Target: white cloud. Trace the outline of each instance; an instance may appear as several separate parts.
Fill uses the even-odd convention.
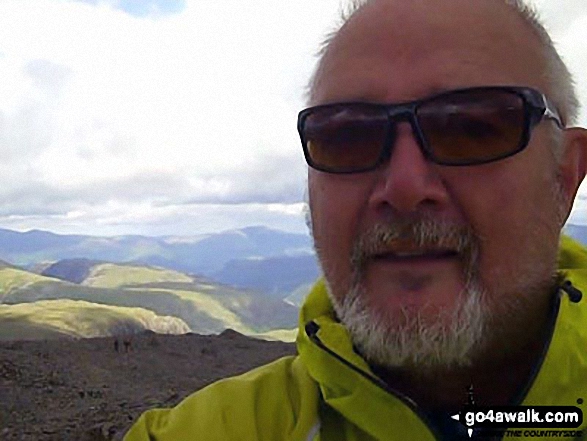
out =
[[[7,1],[0,3],[0,73],[6,80],[0,91],[0,140],[3,157],[0,179],[5,201],[29,188],[52,189],[46,196],[69,192],[75,202],[84,191],[87,203],[104,203],[104,189],[111,188],[107,200],[124,201],[134,191],[127,186],[113,187],[135,176],[175,176],[184,187],[168,186],[168,200],[256,200],[260,201],[302,198],[304,167],[295,129],[296,111],[301,107],[303,86],[312,66],[311,54],[320,36],[320,16],[325,24],[331,9],[294,2],[282,3],[265,0],[244,3],[236,0],[190,2],[184,12],[155,19],[135,17],[98,1],[98,6],[70,1]],[[154,197],[145,191],[139,196],[148,203]],[[282,168],[273,164],[276,158],[288,165]],[[26,199],[22,200],[21,212],[27,212]],[[10,207],[19,213],[18,203],[14,200]],[[275,171],[282,171],[271,176],[265,170]],[[297,24],[311,18],[302,28]]]
[[[85,229],[92,231],[162,231],[164,226],[183,230],[209,228],[241,222],[287,224],[291,218],[267,203],[292,207],[304,197],[305,168],[295,126],[296,114],[303,105],[303,90],[313,67],[317,46],[338,15],[339,0],[302,0],[283,2],[272,0],[197,0],[175,3],[166,10],[161,1],[88,0],[84,2],[63,0],[3,0],[0,4],[0,150],[0,225],[22,228]],[[586,40],[584,19],[587,9],[583,0],[562,2],[543,0],[539,2],[579,82],[582,100],[587,100],[587,68],[581,42]],[[198,217],[190,215],[197,207]]]
[[[80,234],[111,235],[131,234],[154,235],[181,235],[188,236],[211,232],[240,228],[253,225],[265,225],[287,231],[299,233],[308,233],[302,214],[302,204],[261,204],[257,203],[235,204],[203,204],[173,205],[153,208],[150,203],[122,203],[111,201],[100,205],[77,204],[76,209],[65,213],[14,215],[0,216],[0,223],[3,227],[22,231],[32,229],[44,229],[63,234]],[[92,229],[88,231],[88,223],[92,223]]]
[[[587,127],[587,58],[583,42],[587,41],[587,3],[583,0],[568,0],[564,2],[549,0],[542,0],[540,5],[544,11],[544,16],[553,31],[553,38],[564,60],[567,64],[576,82],[578,97],[582,107],[578,121],[578,126]],[[575,202],[569,221],[570,223],[587,224],[587,181],[579,189],[579,197]]]

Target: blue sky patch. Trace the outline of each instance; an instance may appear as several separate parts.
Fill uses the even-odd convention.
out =
[[[179,13],[185,9],[185,0],[116,0],[112,1],[106,0],[76,0],[81,2],[93,5],[97,5],[103,3],[107,3],[116,9],[121,10],[133,16],[140,17],[145,17],[153,15],[167,15]]]

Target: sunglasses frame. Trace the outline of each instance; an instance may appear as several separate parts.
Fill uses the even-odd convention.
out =
[[[564,129],[565,125],[559,113],[546,96],[537,90],[529,87],[511,86],[483,86],[450,90],[414,101],[389,104],[368,103],[359,101],[334,103],[315,106],[302,110],[298,115],[297,126],[307,164],[314,169],[328,173],[345,174],[371,171],[376,169],[391,157],[395,139],[393,126],[403,121],[409,123],[420,148],[426,159],[436,164],[448,166],[461,166],[480,165],[500,160],[514,155],[525,149],[529,143],[532,129],[544,119],[552,119],[560,129]],[[437,159],[428,143],[418,119],[417,112],[420,106],[430,101],[456,94],[482,91],[495,91],[508,93],[516,95],[522,99],[524,114],[524,125],[518,146],[510,152],[487,159],[466,161],[444,161]],[[316,164],[310,156],[304,131],[305,121],[314,112],[321,110],[346,105],[359,105],[379,109],[387,115],[386,135],[379,157],[375,163],[366,167],[347,169],[340,169],[327,167]]]

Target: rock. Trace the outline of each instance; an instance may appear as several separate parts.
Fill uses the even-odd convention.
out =
[[[255,340],[229,330],[222,336],[202,336],[195,334],[184,336],[155,336],[159,344],[150,345],[149,341],[154,335],[134,336],[133,344],[138,350],[126,357],[112,352],[112,338],[26,342],[22,346],[0,342],[0,383],[3,387],[0,402],[0,440],[39,441],[121,441],[123,435],[140,415],[149,408],[172,406],[191,393],[218,379],[237,374],[296,351],[292,344]]]
[[[216,356],[217,355],[217,351],[215,348],[206,346],[201,349],[201,354],[206,355]]]
[[[242,334],[234,330],[230,329],[226,329],[220,334],[218,335],[222,338],[232,340],[234,339],[246,337]]]

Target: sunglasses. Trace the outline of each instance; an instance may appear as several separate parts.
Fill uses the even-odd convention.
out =
[[[298,129],[307,163],[311,168],[330,173],[354,173],[374,170],[390,158],[397,136],[397,127],[399,122],[408,122],[425,157],[433,163],[451,166],[477,165],[499,160],[513,155],[523,150],[529,143],[531,131],[543,118],[553,119],[561,130],[564,125],[558,112],[543,94],[532,88],[489,86],[453,90],[419,100],[396,104],[379,104],[355,102],[320,105],[302,110],[298,116]]]

